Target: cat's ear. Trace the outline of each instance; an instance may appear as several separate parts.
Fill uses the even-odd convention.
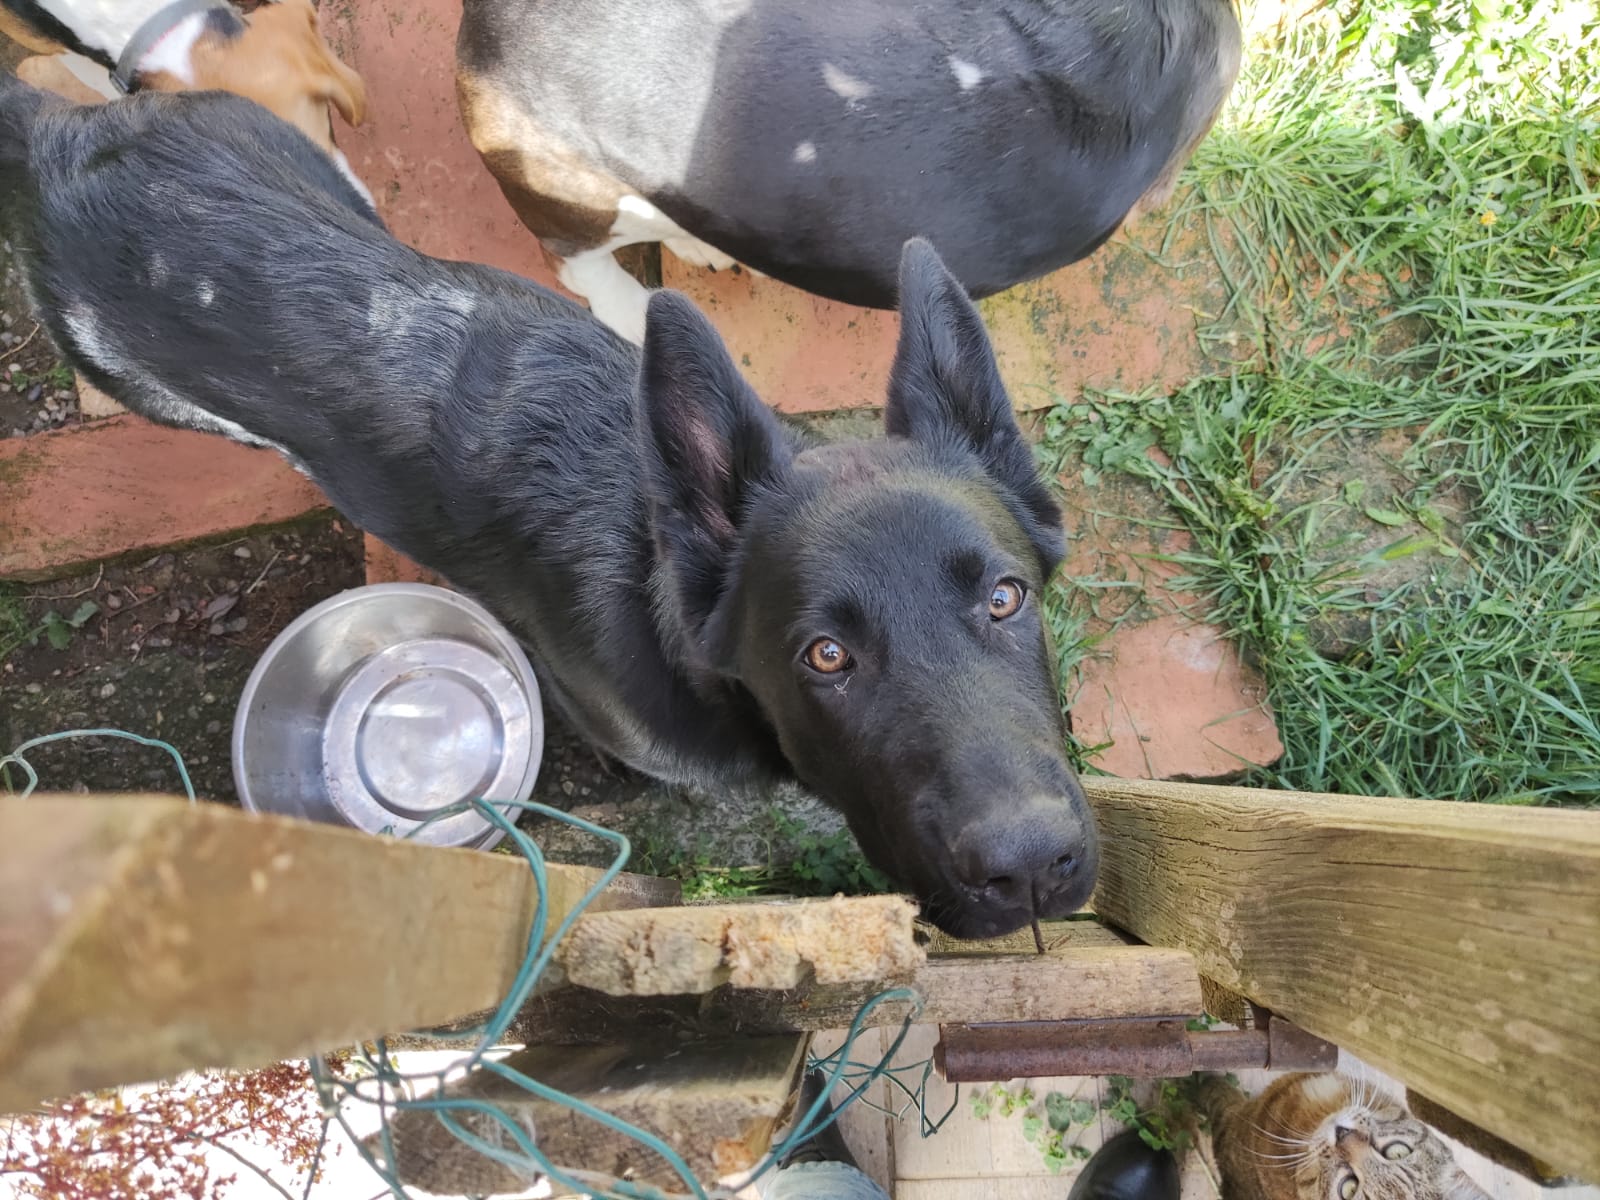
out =
[[[1466,1174],[1459,1166],[1452,1164],[1447,1171],[1441,1193],[1441,1200],[1492,1200],[1491,1196]]]

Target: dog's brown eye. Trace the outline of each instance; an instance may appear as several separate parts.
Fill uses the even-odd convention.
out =
[[[804,655],[804,660],[811,669],[822,674],[832,674],[837,673],[853,665],[853,660],[847,650],[838,642],[831,638],[820,638],[809,645]]]
[[[1013,615],[1020,609],[1026,594],[1026,589],[1020,581],[1013,578],[1003,578],[995,584],[989,599],[989,615],[996,620],[1003,620]]]

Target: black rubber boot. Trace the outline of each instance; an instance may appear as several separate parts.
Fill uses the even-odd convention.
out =
[[[779,1159],[779,1169],[798,1163],[839,1162],[859,1168],[843,1137],[836,1121],[812,1137],[793,1146]],[[803,1117],[817,1098],[824,1093],[827,1077],[822,1071],[813,1069],[805,1074],[796,1108],[796,1117]],[[815,1116],[816,1122],[825,1119],[832,1111],[831,1103],[825,1103]]]
[[[1069,1194],[1068,1200],[1180,1200],[1180,1176],[1176,1159],[1170,1150],[1152,1150],[1141,1138],[1137,1130],[1129,1129],[1106,1141],[1084,1165]]]

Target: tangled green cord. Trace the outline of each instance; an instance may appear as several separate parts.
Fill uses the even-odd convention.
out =
[[[164,741],[110,728],[95,728],[64,731],[37,737],[24,741],[10,753],[0,758],[0,774],[7,766],[14,765],[24,771],[27,781],[16,797],[23,800],[35,791],[39,782],[38,774],[25,757],[26,752],[40,746],[63,740],[93,737],[106,737],[119,738],[166,751],[173,759],[189,803],[197,802],[196,793],[181,754],[174,746]]]
[[[372,1079],[348,1080],[333,1074],[322,1056],[313,1056],[309,1065],[325,1115],[307,1187],[314,1181],[331,1123],[336,1120],[367,1163],[400,1200],[408,1195],[391,1168],[396,1160],[389,1119],[391,1111],[431,1111],[446,1129],[470,1148],[521,1173],[542,1176],[563,1187],[603,1200],[721,1200],[732,1193],[702,1186],[680,1154],[656,1135],[488,1057],[543,976],[557,947],[576,920],[624,868],[632,852],[627,836],[536,802],[473,799],[438,811],[408,833],[411,837],[432,823],[471,809],[507,834],[528,864],[534,878],[537,901],[524,959],[503,1002],[479,1029],[455,1035],[476,1040],[472,1051],[441,1072],[399,1073],[381,1039],[375,1057],[360,1046],[356,1051],[378,1084],[375,1098],[361,1091]],[[795,1120],[788,1138],[770,1150],[746,1181],[754,1181],[772,1169],[791,1146],[809,1139],[833,1122],[844,1109],[858,1100],[898,1118],[915,1106],[924,1137],[936,1132],[954,1111],[959,1096],[938,1120],[930,1120],[924,1105],[932,1061],[890,1066],[923,1004],[920,996],[909,988],[891,988],[872,997],[859,1009],[840,1048],[810,1063],[825,1073],[826,1084],[817,1100]],[[684,1188],[670,1195],[653,1187],[570,1172],[550,1162],[524,1127],[499,1106],[479,1098],[444,1095],[445,1077],[463,1069],[488,1071],[539,1098],[567,1108],[641,1144],[662,1157]],[[511,808],[561,821],[614,844],[617,853],[600,877],[548,937],[548,880],[542,850],[505,814]],[[196,794],[180,752],[168,742],[119,730],[98,728],[65,731],[29,739],[0,759],[0,770],[16,764],[27,778],[18,799],[34,793],[40,778],[24,755],[36,747],[72,738],[113,737],[164,750],[172,757],[188,800],[196,803]],[[873,1010],[887,1002],[906,1002],[910,1007],[892,1044],[876,1064],[859,1064],[849,1057]],[[350,1125],[343,1101],[352,1099],[380,1107],[381,1164]],[[508,1134],[517,1149],[491,1145],[457,1118],[472,1114],[492,1120]],[[906,1098],[894,1112],[864,1098],[876,1080],[885,1079]],[[850,1087],[846,1096],[825,1118],[818,1115],[841,1080]],[[433,1083],[435,1094],[419,1099],[408,1099],[408,1085],[425,1081]]]
[[[567,1108],[641,1144],[661,1157],[683,1186],[671,1195],[713,1200],[732,1194],[703,1186],[680,1155],[656,1135],[487,1057],[543,975],[557,946],[578,917],[624,867],[632,851],[627,836],[533,801],[492,802],[477,799],[444,808],[407,834],[413,836],[428,824],[471,809],[503,831],[525,858],[534,877],[537,901],[525,958],[502,1004],[479,1030],[472,1051],[443,1071],[403,1074],[396,1069],[383,1042],[377,1044],[377,1056],[357,1051],[379,1084],[375,1098],[361,1091],[370,1080],[344,1080],[333,1074],[321,1057],[311,1063],[325,1112],[338,1122],[366,1161],[398,1198],[408,1195],[390,1167],[396,1160],[388,1117],[391,1111],[430,1111],[451,1134],[473,1150],[524,1175],[544,1177],[565,1188],[604,1200],[669,1200],[669,1194],[653,1187],[574,1173],[555,1165],[541,1152],[527,1129],[498,1105],[480,1098],[443,1095],[445,1075],[464,1069],[488,1071],[539,1098]],[[890,1067],[921,1007],[921,997],[908,988],[891,988],[871,998],[858,1011],[840,1048],[810,1064],[823,1070],[827,1081],[820,1097],[797,1118],[787,1139],[772,1149],[748,1177],[751,1182],[771,1170],[791,1146],[815,1136],[881,1078],[886,1079],[919,1110],[924,1137],[940,1128],[955,1107],[933,1122],[922,1106],[932,1062]],[[613,843],[617,850],[609,866],[547,940],[547,877],[541,849],[503,813],[506,807],[535,813],[570,825]],[[880,1004],[905,1001],[910,1007],[892,1044],[875,1065],[854,1064],[849,1055],[871,1014]],[[380,1106],[381,1164],[350,1126],[342,1100],[355,1099]],[[494,1121],[517,1148],[491,1145],[460,1121],[469,1114]],[[848,1095],[825,1117],[818,1116],[839,1081],[849,1083]],[[419,1099],[406,1099],[409,1084],[432,1082],[436,1093]],[[919,1071],[922,1075],[911,1085],[899,1076]]]

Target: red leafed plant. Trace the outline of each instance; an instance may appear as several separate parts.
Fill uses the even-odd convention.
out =
[[[247,1157],[250,1146],[266,1148],[304,1182],[315,1166],[325,1124],[309,1071],[304,1062],[288,1062],[246,1073],[207,1071],[149,1088],[88,1093],[46,1105],[40,1111],[7,1119],[0,1130],[0,1173],[23,1196],[47,1200],[218,1200],[238,1174],[219,1174],[209,1147],[217,1148],[288,1196],[290,1191]]]

